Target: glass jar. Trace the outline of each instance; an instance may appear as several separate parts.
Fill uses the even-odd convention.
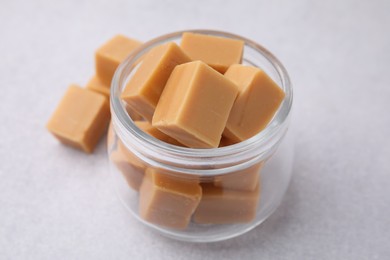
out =
[[[179,43],[183,32],[177,32],[165,35],[148,42],[135,51],[119,66],[112,81],[111,94],[111,109],[112,119],[108,136],[108,152],[115,189],[121,201],[132,214],[141,222],[164,235],[180,240],[198,242],[220,241],[240,235],[256,227],[271,215],[281,202],[290,181],[293,155],[292,135],[288,129],[292,100],[292,88],[287,72],[281,63],[267,50],[251,40],[225,32],[202,30],[191,30],[193,32],[241,40],[245,42],[243,57],[243,64],[259,67],[267,73],[285,92],[285,98],[275,116],[266,128],[248,140],[232,145],[209,149],[193,149],[165,143],[140,130],[134,123],[136,119],[119,97],[129,79],[137,69],[144,55],[153,47],[171,41]]]

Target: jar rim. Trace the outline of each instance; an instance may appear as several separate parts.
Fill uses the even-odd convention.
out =
[[[111,89],[110,98],[112,118],[116,131],[119,124],[119,131],[126,137],[132,136],[139,140],[145,146],[152,147],[161,153],[177,157],[196,158],[212,158],[229,156],[262,147],[271,138],[277,133],[281,131],[288,120],[292,106],[293,96],[293,92],[289,76],[287,71],[279,60],[268,50],[256,42],[241,36],[227,32],[212,30],[197,29],[195,30],[186,30],[169,33],[153,39],[143,44],[135,50],[120,64],[115,73],[111,85]],[[121,87],[125,84],[128,74],[135,66],[140,57],[153,47],[158,44],[179,39],[186,32],[205,34],[242,40],[244,44],[258,52],[270,63],[277,73],[281,81],[281,86],[285,93],[285,97],[281,105],[273,118],[265,128],[257,134],[247,140],[231,145],[223,147],[202,149],[198,148],[191,148],[172,145],[159,140],[145,133],[137,127],[128,114],[121,100],[120,96],[122,91]]]

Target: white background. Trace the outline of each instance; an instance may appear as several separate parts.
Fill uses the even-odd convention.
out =
[[[390,259],[390,115],[390,1],[308,1],[221,1],[84,1],[0,0],[0,259]],[[155,234],[134,220],[118,201],[110,187],[104,141],[93,155],[87,155],[60,145],[45,129],[45,124],[70,83],[85,84],[94,71],[93,51],[112,36],[119,33],[144,41],[172,31],[198,28],[218,29],[235,33],[259,42],[276,55],[289,71],[295,90],[294,118],[295,138],[294,177],[281,207],[261,226],[241,237],[214,244],[193,244],[174,241]]]

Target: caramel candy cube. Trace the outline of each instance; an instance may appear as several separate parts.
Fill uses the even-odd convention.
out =
[[[126,147],[120,140],[118,140],[117,149],[111,153],[110,158],[113,163],[124,176],[129,186],[130,187],[138,191],[144,177],[144,173],[146,169],[146,165],[134,154],[128,149]]]
[[[181,144],[176,140],[160,131],[156,128],[151,125],[148,121],[136,121],[135,123],[137,126],[138,127],[146,133],[162,141],[170,144],[180,146],[184,146]]]
[[[184,63],[189,62],[190,58],[173,42],[169,42],[155,47],[148,52],[142,60],[140,65],[128,82],[122,94],[122,98],[131,108],[139,113],[143,117],[151,122],[155,108],[166,83],[171,73],[175,66]]]
[[[232,65],[225,74],[225,77],[233,81],[239,86],[239,92],[229,116],[224,133],[225,136],[235,142],[243,141],[255,135],[265,128],[272,119],[274,115],[283,101],[285,94],[283,90],[261,69],[254,67],[240,65]]]
[[[183,34],[181,42],[181,47],[189,56],[192,60],[200,60],[206,63],[213,68],[219,72],[223,73],[227,70],[230,65],[234,64],[241,63],[242,57],[243,52],[244,42],[240,40],[230,39],[227,38],[214,36],[187,32]]]
[[[88,89],[104,95],[107,97],[111,96],[110,95],[110,86],[103,83],[97,76],[93,76],[87,84],[86,87]]]
[[[238,190],[247,191],[251,191],[255,190],[258,185],[259,181],[260,170],[263,164],[262,162],[241,170],[224,175],[216,176],[214,179],[214,186],[219,187],[226,189]]]
[[[193,220],[197,223],[202,224],[223,224],[246,223],[254,220],[255,218],[260,195],[260,189],[258,184],[254,191],[240,191],[224,189],[219,187],[216,187],[211,184],[202,184],[202,198],[193,216]]]
[[[228,117],[234,101],[238,92],[238,87],[232,82],[206,64],[200,61],[195,61],[177,66],[172,73],[168,81],[158,104],[153,118],[152,125],[181,143],[192,148],[213,148],[218,147]]]
[[[195,181],[186,180],[170,175],[170,173],[165,172],[152,168],[148,168],[144,179],[140,187],[139,200],[139,212],[141,217],[145,220],[151,223],[167,227],[178,229],[183,229],[187,227],[190,221],[192,215],[198,205],[201,198],[202,192],[201,186]]]
[[[122,61],[135,49],[141,45],[141,42],[133,39],[128,38],[122,35],[117,35],[110,40],[102,46],[96,51],[95,56],[96,74],[99,78],[105,85],[110,86],[112,78],[117,68]]]
[[[83,150],[88,153],[92,152],[99,140],[106,130],[110,119],[110,110],[108,101],[106,97],[98,93],[81,88],[75,85],[71,85],[66,92],[64,96],[47,124],[47,129],[64,144]]]

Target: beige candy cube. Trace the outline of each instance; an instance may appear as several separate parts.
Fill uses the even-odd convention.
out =
[[[85,89],[75,85],[71,85],[66,92],[49,121],[47,125],[48,130],[63,143],[82,150],[88,153],[92,152],[99,140],[106,131],[110,118],[110,110],[107,98],[101,94]]]

